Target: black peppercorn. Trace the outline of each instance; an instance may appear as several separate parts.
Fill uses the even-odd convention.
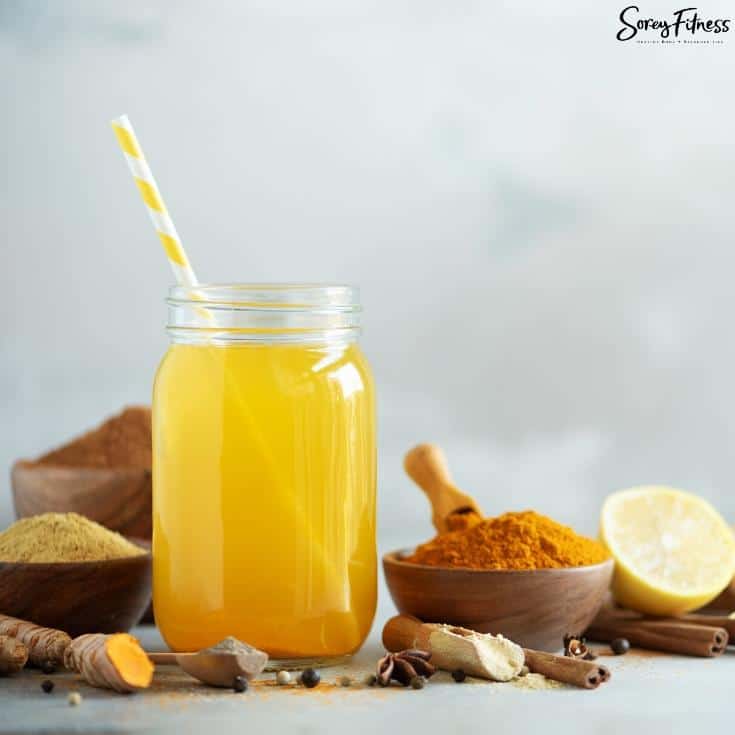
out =
[[[308,688],[313,688],[317,686],[320,682],[320,676],[315,670],[311,668],[306,668],[302,673],[300,679],[302,685]]]
[[[630,648],[630,642],[625,638],[617,638],[610,641],[610,646],[612,650],[615,655],[622,655],[628,652]]]
[[[54,688],[54,682],[50,680],[44,680],[41,684],[41,689],[47,694],[52,692]]]
[[[44,660],[41,665],[41,671],[45,674],[49,675],[55,673],[56,669],[56,664],[51,660]]]
[[[451,675],[455,682],[460,683],[464,682],[466,678],[466,673],[461,669],[456,669],[452,671]]]
[[[233,691],[240,693],[244,692],[248,690],[248,683],[247,679],[243,676],[236,676],[233,681]]]
[[[422,676],[413,676],[410,681],[410,686],[416,690],[423,689],[425,685],[426,679]]]

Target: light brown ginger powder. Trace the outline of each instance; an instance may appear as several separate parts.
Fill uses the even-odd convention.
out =
[[[0,561],[48,563],[106,560],[141,555],[147,551],[130,542],[122,536],[81,515],[74,513],[46,513],[41,515],[20,519],[0,534]]]

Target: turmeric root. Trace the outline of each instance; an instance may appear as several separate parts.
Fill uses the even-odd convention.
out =
[[[25,665],[28,659],[28,650],[24,644],[17,639],[4,635],[0,635],[0,675],[10,674],[21,670]]]
[[[85,681],[93,686],[111,689],[123,693],[128,693],[149,687],[152,679],[154,667],[147,655],[133,636],[123,633],[109,635],[101,634],[87,634],[74,639],[65,652],[64,663],[67,668],[80,674]]]
[[[59,665],[63,663],[64,652],[71,642],[71,637],[62,631],[42,627],[26,621],[0,614],[0,635],[5,635],[17,639],[28,649],[28,662],[32,665],[40,667],[46,662],[50,662],[55,665]]]

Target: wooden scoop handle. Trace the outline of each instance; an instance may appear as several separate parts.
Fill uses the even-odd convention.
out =
[[[453,515],[472,513],[482,516],[482,512],[473,498],[459,490],[452,482],[445,455],[438,446],[431,444],[421,444],[410,450],[405,456],[404,467],[407,473],[426,494],[432,506],[432,522],[438,532],[442,533],[449,530],[448,519]]]
[[[177,657],[179,654],[168,652],[156,652],[158,653],[147,652],[148,657],[153,663],[163,665],[178,665]]]
[[[382,638],[383,644],[387,651],[394,652],[415,648],[429,650],[429,640],[432,629],[430,624],[425,624],[417,618],[409,615],[400,614],[388,620],[383,629]]]

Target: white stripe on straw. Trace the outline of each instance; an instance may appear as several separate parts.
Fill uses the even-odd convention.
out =
[[[154,227],[160,238],[177,282],[182,286],[193,287],[198,286],[198,280],[186,254],[175,226],[166,208],[154,177],[130,121],[125,114],[110,122],[111,123],[131,173],[139,189]]]

